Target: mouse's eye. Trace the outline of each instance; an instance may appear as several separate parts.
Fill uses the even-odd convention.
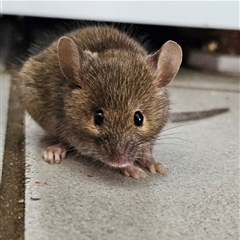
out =
[[[140,126],[144,125],[143,124],[144,117],[143,116],[141,112],[140,111],[136,111],[134,114],[134,124],[139,127]]]
[[[104,114],[102,110],[99,110],[95,112],[94,117],[94,121],[95,125],[98,125],[99,126],[103,123],[104,119]]]

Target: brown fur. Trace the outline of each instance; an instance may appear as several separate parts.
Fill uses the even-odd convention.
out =
[[[133,162],[142,157],[145,148],[151,149],[156,138],[167,121],[169,113],[169,101],[165,87],[175,76],[179,68],[182,56],[181,49],[176,43],[169,41],[159,51],[152,55],[148,55],[145,49],[137,42],[123,33],[111,27],[99,26],[97,27],[88,27],[74,31],[54,42],[47,48],[38,54],[29,58],[24,65],[18,75],[22,102],[33,119],[42,127],[51,134],[57,136],[62,141],[74,147],[83,154],[90,155],[110,165],[118,161],[127,162]],[[94,113],[100,109],[104,111],[104,123],[100,126],[94,125]],[[136,111],[141,111],[144,116],[143,126],[139,127],[134,125],[133,116]]]

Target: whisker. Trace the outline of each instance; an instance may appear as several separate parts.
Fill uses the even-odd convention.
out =
[[[166,128],[161,131],[162,133],[176,128],[184,127],[194,125],[197,123],[189,123],[187,124],[183,124],[171,127],[167,128]]]
[[[175,135],[184,134],[179,132],[174,132],[172,133],[165,134],[161,134],[157,137],[161,136],[159,137],[164,136]]]
[[[155,145],[174,145],[184,147],[186,147],[186,145],[177,143],[169,142],[161,142],[163,143],[158,143]]]
[[[175,137],[168,137],[164,138],[158,138],[158,140],[172,139],[181,140],[189,143],[194,144],[193,142],[183,138]]]

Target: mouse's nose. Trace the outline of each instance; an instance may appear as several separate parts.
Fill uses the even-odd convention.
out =
[[[113,166],[114,167],[121,168],[126,167],[132,164],[134,161],[136,151],[134,151],[134,146],[136,150],[136,148],[132,140],[126,140],[126,139],[123,141],[117,141],[117,144],[111,143],[110,142],[110,146],[108,146],[107,152],[110,153],[109,156],[109,165]]]
[[[129,166],[130,164],[128,157],[120,154],[118,154],[116,155],[111,158],[110,165],[114,167],[121,168]]]

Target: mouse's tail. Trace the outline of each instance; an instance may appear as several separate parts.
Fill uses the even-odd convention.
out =
[[[213,109],[204,111],[184,112],[174,112],[170,113],[170,121],[173,122],[182,122],[187,121],[198,120],[214,116],[229,111],[229,108],[221,108],[217,109]]]

